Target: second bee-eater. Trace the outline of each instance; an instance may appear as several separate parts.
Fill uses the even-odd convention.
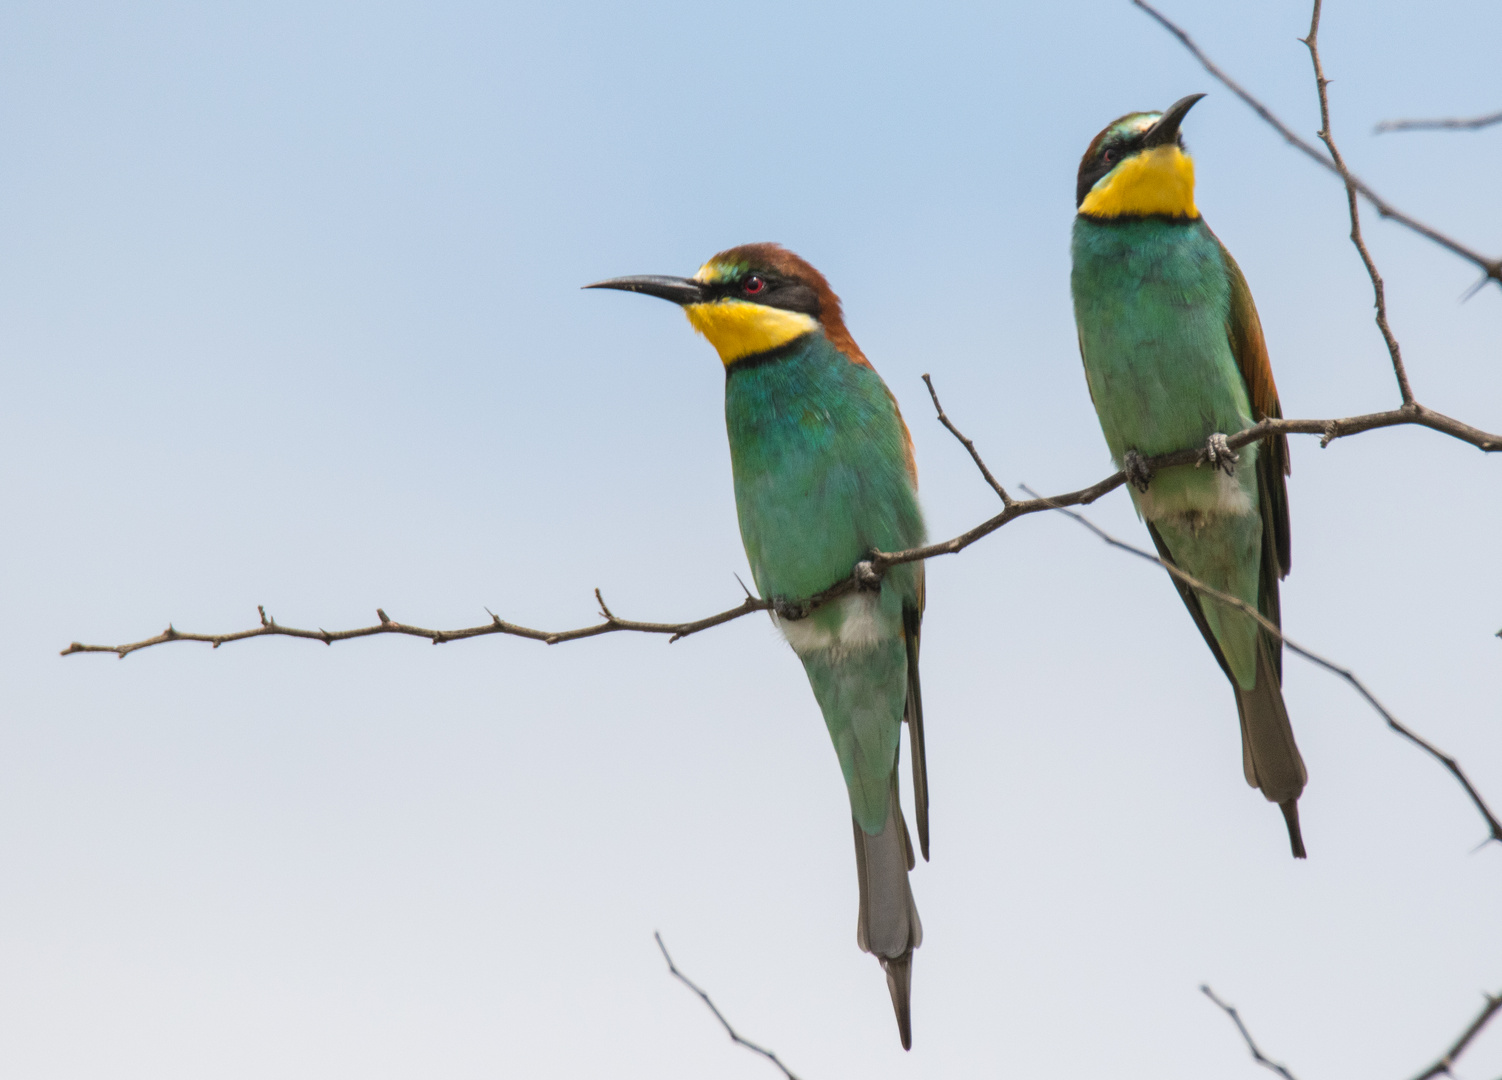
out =
[[[1279,583],[1291,566],[1289,516],[1285,482],[1290,460],[1285,436],[1272,436],[1231,455],[1223,437],[1282,414],[1259,318],[1242,271],[1196,209],[1193,162],[1185,152],[1179,128],[1187,112],[1204,95],[1190,95],[1163,112],[1128,113],[1105,128],[1091,143],[1079,165],[1072,247],[1072,290],[1080,347],[1089,389],[1112,456],[1131,481],[1131,496],[1164,561],[1255,608],[1275,625],[1280,623]],[[1294,857],[1305,857],[1297,804],[1307,778],[1281,693],[1281,641],[1243,613],[1174,580],[1181,597],[1235,692],[1241,726],[1244,778],[1282,809]],[[1208,468],[1181,465],[1147,476],[1140,459],[1193,446],[1207,446]]]
[[[725,407],[739,526],[752,574],[761,596],[786,602],[809,597],[848,577],[873,549],[893,552],[925,541],[911,440],[893,397],[846,329],[839,300],[817,269],[779,245],[761,243],[734,248],[710,258],[692,278],[641,276],[612,279],[589,286],[644,293],[677,303],[718,352],[726,375]],[[908,879],[915,857],[897,794],[901,724],[909,723],[918,831],[924,858],[928,857],[928,802],[918,658],[925,583],[921,562],[891,567],[877,586],[846,595],[799,618],[785,606],[775,621],[804,666],[843,772],[852,814],[859,890],[858,945],[877,956],[885,972],[903,1047],[911,1047],[910,1000],[912,954],[923,938]]]

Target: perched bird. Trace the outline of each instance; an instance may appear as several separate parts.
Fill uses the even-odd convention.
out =
[[[910,1049],[911,960],[923,933],[908,881],[915,857],[898,798],[899,742],[903,720],[909,724],[918,833],[925,860],[928,856],[927,788],[918,659],[925,582],[921,562],[892,566],[875,586],[846,595],[805,614],[790,604],[848,578],[873,549],[895,551],[924,543],[911,438],[892,395],[846,329],[839,300],[817,269],[775,243],[734,247],[713,257],[691,278],[644,276],[618,278],[586,286],[644,293],[681,304],[690,322],[717,350],[726,371],[726,416],[739,525],[752,574],[760,594],[778,603],[774,621],[803,664],[840,761],[852,812],[859,888],[858,945],[876,955],[885,971],[903,1046]]]
[[[1107,126],[1090,144],[1078,168],[1071,282],[1080,349],[1089,388],[1112,457],[1129,475],[1132,499],[1164,561],[1255,608],[1276,625],[1280,622],[1279,582],[1291,567],[1289,519],[1285,480],[1290,464],[1286,436],[1272,436],[1232,454],[1224,437],[1281,412],[1260,321],[1243,273],[1195,208],[1194,165],[1184,149],[1179,126],[1202,94],[1182,98],[1164,112],[1130,113]],[[1198,593],[1174,579],[1180,595],[1235,692],[1240,718],[1245,779],[1283,811],[1294,857],[1305,858],[1297,805],[1307,774],[1295,741],[1281,691],[1281,642],[1244,613]],[[1210,469],[1183,465],[1147,475],[1142,458],[1204,444]]]

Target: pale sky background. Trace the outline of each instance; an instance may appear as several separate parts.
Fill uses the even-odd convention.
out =
[[[57,657],[67,643],[253,626],[258,602],[290,625],[346,627],[392,617],[446,627],[505,617],[555,629],[591,622],[595,585],[627,617],[690,619],[736,603],[745,563],[734,518],[718,359],[667,303],[578,288],[612,274],[686,272],[733,243],[777,239],[825,270],[913,428],[931,534],[947,537],[993,512],[991,495],[927,405],[924,371],[1003,481],[1069,491],[1111,471],[1077,357],[1066,265],[1075,168],[1087,140],[1116,115],[1208,90],[1186,125],[1203,211],[1244,267],[1262,314],[1287,415],[1324,418],[1387,407],[1398,400],[1335,182],[1293,152],[1130,4],[672,4],[19,3],[0,9],[0,686],[0,1074],[26,1078],[770,1077],[663,968],[654,929],[747,1036],[771,1046],[803,1077],[1256,1077],[1235,1030],[1196,990],[1204,980],[1240,1008],[1267,1051],[1305,1080],[1409,1076],[1434,1059],[1502,980],[1502,855],[1456,784],[1333,678],[1290,656],[1285,693],[1312,779],[1301,806],[1310,860],[1291,861],[1279,813],[1242,782],[1233,695],[1165,578],[1060,518],[1032,517],[931,568],[924,649],[935,859],[913,875],[927,936],[915,962],[913,1052],[902,1054],[878,964],[857,950],[850,820],[836,762],[798,662],[760,617],[675,644],[624,635],[552,648],[502,637],[436,647],[414,639],[174,645],[129,657]],[[1502,461],[1430,432],[1406,429],[1293,448],[1294,571],[1282,595],[1289,634],[1358,670],[1401,718],[1449,750],[1502,808]],[[1352,165],[1402,207],[1488,252],[1502,252],[1502,131],[1372,136],[1383,117],[1481,113],[1502,107],[1497,5],[1332,2],[1323,32],[1339,134]],[[1494,431],[1502,428],[1502,292],[1459,301],[1477,275],[1455,258],[1371,216],[1368,228],[1420,400]],[[1302,5],[1178,2],[1168,7],[1216,57],[1303,132],[1316,128]],[[1456,1071],[1465,1080],[1502,1072],[1502,1023]],[[1092,515],[1125,537],[1148,542],[1120,490]]]

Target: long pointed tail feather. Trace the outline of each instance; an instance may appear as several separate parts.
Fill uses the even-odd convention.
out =
[[[1262,635],[1259,640],[1256,686],[1250,691],[1235,687],[1243,740],[1243,765],[1248,784],[1261,789],[1266,798],[1281,807],[1288,830],[1292,852],[1295,858],[1306,858],[1297,811],[1297,801],[1307,781],[1307,773],[1294,738],[1266,637]]]
[[[896,959],[879,958],[886,976],[889,990],[899,1028],[900,1039],[904,1050],[911,1050],[911,1024],[910,1009],[912,952],[910,951]]]
[[[912,847],[896,796],[895,771],[892,797],[889,801],[888,818],[881,833],[872,837],[852,819],[860,896],[857,937],[860,948],[876,955],[885,971],[904,1050],[911,1047],[910,997],[912,953],[922,942],[922,927],[908,881],[908,870],[915,864]]]

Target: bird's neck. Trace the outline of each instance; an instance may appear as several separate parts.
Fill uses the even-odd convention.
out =
[[[684,310],[692,326],[714,346],[726,366],[782,348],[798,338],[820,329],[820,324],[814,317],[805,313],[775,308],[731,298],[711,302],[687,305]]]
[[[1150,149],[1128,158],[1094,186],[1079,207],[1080,215],[1099,220],[1154,217],[1197,219],[1199,214],[1194,202],[1194,166],[1191,158],[1174,144]]]

